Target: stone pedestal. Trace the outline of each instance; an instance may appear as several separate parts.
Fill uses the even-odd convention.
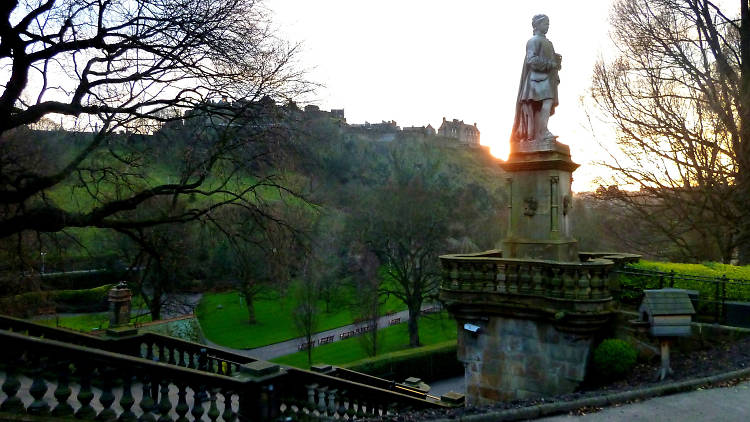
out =
[[[572,194],[571,189],[572,173],[579,165],[571,160],[569,147],[556,141],[547,142],[529,142],[515,143],[511,145],[511,153],[507,161],[499,164],[508,174],[506,184],[509,195],[509,215],[507,236],[503,241],[503,256],[509,258],[543,259],[566,262],[578,261],[577,241],[572,237],[572,229],[568,215],[572,204]]]
[[[128,324],[130,319],[132,294],[131,290],[127,288],[125,283],[123,281],[108,291],[108,295],[110,318],[110,327],[113,328],[124,326]]]
[[[465,364],[466,394],[466,405],[481,406],[504,401],[554,395],[574,390],[584,378],[590,347],[592,343],[591,337],[559,332],[553,325],[544,322],[492,316],[485,321],[472,321],[481,325],[480,334],[474,334],[463,329],[460,320],[458,330],[458,359]]]
[[[471,254],[441,256],[443,275],[440,298],[458,323],[458,357],[465,365],[467,405],[477,405],[573,392],[583,379],[594,335],[612,316],[612,298],[609,291],[609,274],[614,264],[611,260],[595,258],[580,260],[570,221],[572,172],[579,166],[571,160],[569,147],[554,140],[512,143],[509,159],[499,164],[507,174],[507,190],[509,194],[508,231],[502,250]]]

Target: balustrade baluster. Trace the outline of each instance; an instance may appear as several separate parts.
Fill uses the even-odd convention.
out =
[[[119,422],[135,422],[137,419],[135,413],[131,409],[135,402],[132,392],[132,385],[133,377],[127,373],[123,373],[122,381],[123,379],[123,392],[119,403],[123,410],[118,419]]]
[[[97,416],[97,421],[109,422],[117,420],[115,411],[111,407],[115,400],[115,396],[112,392],[112,388],[114,372],[108,369],[100,369],[101,386],[102,392],[99,397],[99,401],[103,408],[101,412]]]
[[[326,394],[328,389],[328,387],[323,386],[325,387],[320,387],[318,390],[318,404],[317,408],[321,416],[327,416]]]
[[[572,299],[576,297],[576,281],[573,276],[574,274],[571,269],[567,268],[561,269],[562,273],[563,285],[563,297]]]
[[[507,281],[506,276],[507,265],[500,263],[502,264],[498,264],[496,279],[496,291],[502,293],[507,292]]]
[[[540,296],[544,295],[545,291],[543,283],[544,279],[542,275],[542,269],[539,265],[532,266],[532,288],[533,294]]]
[[[142,382],[142,396],[141,401],[139,405],[142,411],[142,415],[138,418],[138,422],[155,422],[155,417],[153,411],[156,405],[155,400],[152,396],[152,388],[153,380],[150,376],[145,376]]]
[[[604,279],[600,275],[601,270],[597,269],[591,269],[591,278],[590,282],[591,290],[591,297],[595,299],[602,298],[606,296],[606,292],[604,288]]]
[[[458,264],[454,262],[451,262],[450,265],[450,271],[449,269],[450,275],[449,274],[450,280],[450,288],[453,289],[460,289],[459,279],[460,272]]]
[[[232,408],[232,400],[233,392],[224,390],[222,394],[224,401],[224,410],[222,414],[222,419],[226,422],[234,422],[237,418],[237,414]]]
[[[363,399],[361,400],[360,401],[360,406],[362,409],[362,418],[367,417],[370,415],[372,406],[370,402]]]
[[[519,287],[518,291],[522,293],[532,293],[531,286],[531,265],[519,265]]]
[[[356,412],[355,405],[353,397],[349,394],[346,394],[347,407],[346,408],[346,415],[348,419],[348,420],[352,420],[356,417]]]
[[[153,351],[154,346],[153,343],[149,342],[147,342],[146,345],[146,359],[150,360],[154,360],[154,349]]]
[[[169,380],[163,379],[159,382],[160,388],[158,407],[158,411],[160,415],[156,422],[171,422],[171,417],[168,415],[172,407],[172,404],[169,397]]]
[[[216,403],[217,395],[219,390],[216,388],[211,389],[210,396],[210,405],[207,414],[211,422],[215,422],[220,415]]]
[[[30,386],[29,393],[34,399],[32,403],[28,406],[27,411],[29,414],[38,415],[47,415],[51,409],[44,399],[44,396],[48,389],[45,379],[43,377],[43,371],[46,363],[46,359],[35,357],[32,362],[32,366],[31,373],[33,377],[32,385]]]
[[[576,298],[581,299],[588,299],[592,294],[592,290],[590,285],[589,274],[589,270],[581,268],[578,272],[578,287],[577,291]]]
[[[336,402],[335,404],[337,393],[337,389],[330,389],[327,394],[328,402],[327,414],[332,417],[336,416],[337,409]]]
[[[193,390],[193,406],[191,410],[191,414],[196,422],[200,421],[204,412],[205,412],[203,404],[207,399],[206,387],[202,385]]]
[[[554,266],[550,268],[552,273],[552,277],[550,281],[551,291],[551,296],[556,297],[562,297],[562,280],[560,277],[560,268]]]
[[[177,404],[175,407],[175,412],[178,416],[176,422],[188,422],[186,415],[190,409],[187,403],[186,397],[187,391],[186,392],[187,387],[184,383],[178,384],[178,399]]]
[[[315,391],[319,385],[315,384],[310,384],[312,385],[306,385],[305,387],[307,391],[308,401],[308,403],[312,404],[314,408],[316,404],[315,397]]]
[[[364,405],[365,405],[364,401],[362,398],[358,398],[357,401],[356,419],[361,419],[365,417],[364,409]]]
[[[75,414],[75,417],[79,419],[86,419],[90,420],[95,418],[96,412],[90,404],[94,397],[91,387],[91,379],[94,369],[85,365],[78,365],[76,368],[76,374],[80,380],[80,389],[76,398],[81,405]]]
[[[347,414],[347,410],[345,406],[345,402],[347,395],[347,391],[343,389],[337,397],[337,412],[340,419],[344,420]]]
[[[53,394],[57,402],[57,404],[52,411],[52,415],[56,417],[65,417],[73,414],[73,407],[67,402],[72,392],[69,386],[69,374],[70,370],[68,361],[61,361],[56,365],[57,373],[57,386]]]
[[[155,360],[157,361],[164,362],[166,353],[165,352],[165,348],[163,344],[155,344],[155,355],[158,355]]]
[[[6,394],[6,398],[0,406],[0,410],[11,413],[23,413],[25,409],[24,405],[21,399],[16,395],[20,388],[20,382],[17,377],[18,373],[18,369],[21,365],[21,360],[16,356],[14,356],[10,353],[4,354],[6,363],[5,372],[6,370],[5,380],[2,386],[2,391]]]
[[[511,264],[506,264],[506,288],[508,293],[518,293],[518,266]]]

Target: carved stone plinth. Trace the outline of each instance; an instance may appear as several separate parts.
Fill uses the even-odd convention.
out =
[[[573,237],[569,215],[572,207],[572,194],[571,189],[572,173],[579,165],[571,160],[568,146],[554,140],[550,141],[513,143],[508,160],[499,164],[507,172],[506,185],[509,194],[508,233],[502,244],[505,257],[513,258],[545,259],[560,261],[578,261],[577,242]]]

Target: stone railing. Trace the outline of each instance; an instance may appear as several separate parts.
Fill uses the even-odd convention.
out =
[[[256,359],[199,344],[149,332],[120,338],[94,336],[65,329],[44,326],[28,321],[8,316],[0,315],[0,329],[8,330],[21,333],[35,337],[40,337],[128,355],[188,368],[198,369],[223,375],[231,375],[238,372],[240,365],[256,361]]]
[[[205,420],[214,421],[313,420],[350,419],[374,417],[406,410],[448,406],[438,400],[412,396],[388,390],[389,381],[354,373],[340,379],[335,372],[325,374],[285,367],[188,342],[152,334],[146,334],[116,339],[98,338],[34,324],[13,318],[1,317],[0,325],[15,331],[0,329],[0,377],[5,398],[0,405],[0,418],[6,413],[118,421],[170,421]]]
[[[460,319],[463,315],[469,319],[485,314],[503,314],[513,317],[538,317],[550,319],[562,330],[582,332],[595,330],[605,323],[612,310],[612,297],[609,289],[614,262],[606,259],[593,259],[582,262],[563,262],[542,260],[503,258],[500,251],[489,251],[484,253],[441,256],[442,274],[440,298],[449,310]]]
[[[504,294],[517,294],[556,298],[575,299],[580,300],[609,298],[608,280],[613,263],[609,260],[597,259],[579,263],[477,256],[467,255],[445,255],[440,257],[443,270],[443,277],[441,288],[446,290],[490,292]]]

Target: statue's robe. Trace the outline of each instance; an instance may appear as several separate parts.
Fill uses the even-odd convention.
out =
[[[553,115],[558,102],[558,89],[559,81],[558,70],[560,66],[552,43],[543,34],[535,34],[526,44],[526,55],[522,69],[521,77],[516,105],[515,119],[511,136],[511,141],[522,141],[528,138],[527,121],[522,105],[531,102],[541,102],[547,99],[553,99],[553,104],[549,115]],[[538,107],[531,107],[538,111]]]

